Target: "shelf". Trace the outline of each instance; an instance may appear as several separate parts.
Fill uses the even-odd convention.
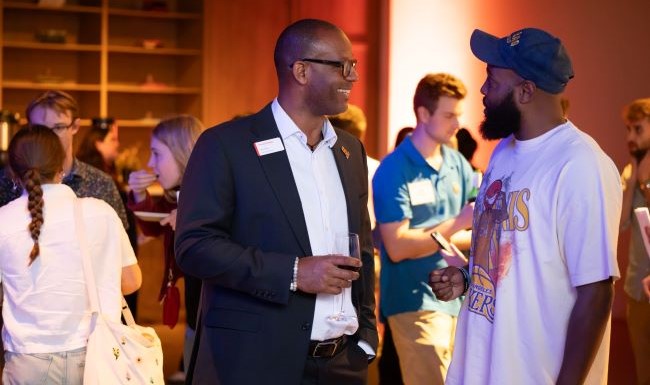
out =
[[[5,48],[24,49],[44,50],[65,51],[101,52],[101,46],[97,44],[83,44],[67,43],[63,44],[53,43],[47,43],[19,41],[5,41],[3,44]]]
[[[199,94],[202,90],[197,87],[188,87],[166,86],[161,86],[149,87],[140,85],[122,84],[109,84],[107,88],[109,92],[133,93],[152,94]]]
[[[69,91],[100,91],[100,84],[81,84],[72,82],[50,83],[45,82],[41,83],[26,81],[16,81],[6,80],[2,82],[2,88],[7,89],[37,90],[44,90],[57,89]]]
[[[143,118],[141,119],[119,119],[116,121],[118,126],[123,127],[134,127],[151,128],[157,125],[160,121],[160,119],[150,118]]]
[[[138,6],[141,0],[67,0],[62,7],[39,6],[37,0],[0,0],[0,106],[19,112],[39,92],[58,88],[74,95],[83,116],[114,116],[123,127],[147,129],[154,127],[161,117],[172,114],[187,113],[202,119],[203,102],[203,50],[204,0],[176,0],[170,3],[170,11],[141,10]],[[49,43],[36,39],[35,34],[49,30],[63,30],[67,32],[67,43]],[[160,48],[145,48],[142,43],[148,40],[160,42]],[[86,118],[84,125],[90,124]]]
[[[167,19],[188,20],[202,20],[202,15],[198,13],[176,12],[154,11],[149,11],[130,9],[113,8],[109,8],[109,15],[112,16],[140,17],[145,18]]]
[[[60,12],[77,13],[86,13],[101,14],[101,7],[90,6],[72,5],[66,5],[59,7],[42,6],[37,4],[31,3],[20,2],[10,1],[4,1],[4,9],[19,9],[26,10],[45,11],[49,12],[54,11]]]
[[[159,48],[149,49],[137,46],[122,46],[114,45],[107,48],[110,53],[128,53],[132,54],[153,55],[164,55],[191,56],[197,56],[201,54],[201,49],[170,48]]]

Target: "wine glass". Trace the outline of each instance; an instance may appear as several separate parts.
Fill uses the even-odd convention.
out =
[[[338,254],[355,258],[360,259],[360,243],[358,234],[354,233],[336,233],[334,243],[335,253]],[[331,318],[338,321],[346,321],[349,317],[356,318],[355,314],[351,315],[347,315],[344,308],[346,303],[347,293],[351,292],[351,288],[343,288],[341,295],[341,302],[337,313],[334,314]],[[344,265],[339,265],[339,268],[354,271],[360,271],[359,267]]]

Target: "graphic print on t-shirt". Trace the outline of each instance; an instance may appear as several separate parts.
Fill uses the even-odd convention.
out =
[[[512,237],[508,233],[515,231],[523,231],[527,229],[529,224],[528,201],[530,197],[530,191],[526,189],[508,192],[510,177],[490,181],[489,175],[486,175],[487,186],[475,208],[476,212],[473,229],[472,256],[473,260],[472,269],[472,283],[470,287],[468,307],[469,311],[485,317],[488,321],[493,322],[496,302],[496,291],[499,280],[506,276],[512,259]]]

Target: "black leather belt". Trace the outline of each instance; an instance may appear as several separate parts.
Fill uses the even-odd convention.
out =
[[[327,358],[332,357],[341,351],[345,346],[347,342],[348,336],[344,334],[340,337],[332,339],[321,341],[310,341],[308,355],[312,357],[322,357]]]

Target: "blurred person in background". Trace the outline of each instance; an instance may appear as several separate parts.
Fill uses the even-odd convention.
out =
[[[127,203],[127,187],[124,176],[129,174],[139,163],[136,156],[131,156],[130,164],[133,168],[118,167],[118,157],[126,160],[124,155],[130,154],[135,155],[132,150],[125,151],[121,157],[120,150],[120,143],[118,137],[118,126],[113,118],[92,118],[92,124],[80,142],[76,154],[76,158],[108,174],[113,180],[118,190],[123,203]],[[135,223],[135,217],[131,209],[125,208],[128,226],[127,231],[131,245],[137,257],[138,253],[138,244],[137,229]],[[137,305],[138,291],[124,297],[125,298],[133,315],[137,320]],[[124,165],[125,161],[119,162]]]
[[[437,300],[427,283],[429,271],[449,265],[430,235],[436,230],[464,248],[469,245],[469,234],[463,231],[471,226],[473,204],[467,204],[472,186],[472,168],[465,158],[448,144],[458,129],[463,100],[467,89],[458,78],[448,74],[427,74],[420,80],[414,93],[413,108],[417,123],[412,134],[406,137],[396,149],[382,160],[373,180],[375,210],[383,244],[381,250],[381,313],[387,318],[398,355],[404,383],[408,385],[425,384],[443,384],[451,356],[456,317],[460,308],[460,300],[448,303]]]
[[[179,291],[176,287],[177,280],[184,275],[185,289],[184,294],[187,326],[184,341],[183,360],[182,371],[174,374],[168,381],[182,382],[189,363],[195,334],[198,305],[201,291],[201,281],[191,276],[183,274],[176,263],[173,244],[176,227],[177,202],[178,194],[182,194],[181,183],[190,154],[199,136],[206,129],[196,117],[188,115],[180,115],[163,120],[153,128],[151,140],[151,156],[148,163],[149,170],[138,170],[130,173],[128,183],[129,187],[128,208],[136,212],[151,212],[169,214],[159,221],[152,221],[147,218],[135,218],[143,233],[148,236],[163,236],[164,252],[164,270],[158,300],[163,303],[163,323],[173,328],[177,324],[180,307]],[[163,196],[153,197],[146,189],[157,181],[164,190]]]
[[[630,154],[630,161],[623,171],[621,177],[623,188],[623,206],[621,220],[621,230],[627,229],[632,225],[629,247],[627,268],[624,288],[627,298],[627,321],[630,338],[635,358],[637,381],[640,385],[650,384],[650,298],[644,291],[642,280],[650,273],[650,260],[642,236],[642,230],[634,214],[634,209],[649,206],[650,200],[650,136],[650,98],[636,99],[623,109],[623,118],[627,131],[627,141]]]
[[[343,130],[358,138],[363,144],[366,136],[367,126],[366,117],[362,109],[357,106],[349,103],[346,111],[336,115],[330,116],[328,118],[333,126]],[[368,177],[369,188],[368,195],[368,209],[371,222],[371,228],[375,228],[375,222],[374,209],[372,203],[372,178],[376,170],[379,165],[379,161],[367,155]]]
[[[52,90],[44,92],[29,103],[26,109],[26,117],[30,125],[42,125],[48,127],[58,136],[65,151],[65,158],[63,167],[64,177],[62,183],[69,186],[78,197],[91,197],[102,199],[114,208],[126,229],[128,225],[125,209],[116,186],[112,179],[107,175],[99,170],[77,159],[73,153],[73,140],[80,128],[79,108],[75,99],[69,94],[63,91]],[[5,171],[0,177],[0,207],[21,195],[21,188],[10,179]]]

